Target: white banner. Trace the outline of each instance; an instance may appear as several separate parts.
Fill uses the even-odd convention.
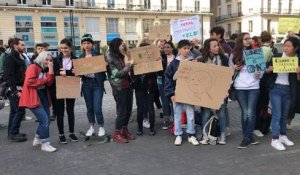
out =
[[[173,40],[174,43],[178,43],[180,40],[185,39],[190,40],[195,38],[201,40],[202,37],[200,25],[200,19],[198,15],[194,16],[193,16],[186,18],[179,19],[177,20],[173,20],[171,23],[172,34]]]

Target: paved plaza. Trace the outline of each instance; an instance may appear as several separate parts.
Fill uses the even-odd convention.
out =
[[[293,129],[288,131],[289,138],[295,142],[295,146],[287,148],[287,151],[280,152],[270,147],[271,138],[270,134],[262,138],[256,138],[260,141],[259,145],[251,146],[247,149],[240,150],[236,149],[242,138],[240,124],[240,111],[236,102],[230,102],[228,106],[230,116],[231,134],[227,139],[227,145],[205,145],[193,146],[185,140],[181,146],[174,146],[174,139],[169,130],[165,131],[161,130],[162,120],[157,116],[156,120],[157,136],[148,136],[147,129],[144,129],[144,135],[127,144],[121,144],[113,142],[102,144],[98,144],[92,141],[85,143],[82,139],[76,143],[69,142],[65,145],[58,143],[58,131],[56,121],[51,122],[51,142],[59,151],[52,153],[42,152],[39,147],[32,147],[32,143],[37,124],[34,120],[26,121],[22,121],[21,131],[27,133],[29,141],[18,143],[9,142],[6,138],[7,130],[2,128],[0,131],[0,175],[7,175],[86,175],[116,175],[120,174],[129,175],[197,175],[223,174],[234,175],[295,175],[300,174],[300,114],[296,118],[292,123]],[[107,94],[104,96],[103,111],[105,118],[105,127],[108,134],[112,135],[114,130],[115,110],[115,104],[111,92],[110,86],[106,83]],[[86,108],[83,98],[76,100],[75,111],[76,118],[75,131],[77,134],[81,131],[85,131],[89,127],[86,115]],[[136,133],[136,108],[134,104],[133,114],[129,127],[132,132]],[[7,123],[8,119],[9,107],[5,107],[0,113],[0,121]],[[68,131],[67,120],[65,116],[65,131]],[[33,114],[28,111],[26,114],[33,117]]]

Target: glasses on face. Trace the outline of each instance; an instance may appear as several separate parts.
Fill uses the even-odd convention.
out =
[[[249,37],[242,39],[246,41],[250,41],[253,40]]]

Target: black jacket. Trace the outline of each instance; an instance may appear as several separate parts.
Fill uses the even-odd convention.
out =
[[[54,70],[55,76],[60,76],[60,69],[63,68],[63,55],[61,54],[60,53],[56,59],[54,59]],[[66,75],[69,76],[75,76],[75,75],[72,71],[73,67],[73,63],[72,65],[72,69],[70,70],[66,70]],[[71,60],[76,59],[78,58],[72,54],[71,56]]]
[[[25,60],[21,58],[19,53],[17,51],[13,50],[12,51],[6,58],[5,61],[4,75],[7,82],[11,91],[11,94],[15,94],[18,93],[17,86],[23,86],[25,78],[25,73],[26,69]]]

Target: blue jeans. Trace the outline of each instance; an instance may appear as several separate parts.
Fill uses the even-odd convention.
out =
[[[40,99],[41,103],[41,104],[39,107],[30,109],[32,112],[36,117],[38,119],[39,125],[37,129],[36,134],[38,137],[38,138],[42,140],[42,142],[47,142],[49,138],[50,117],[50,112],[48,99],[46,89],[42,89],[44,90],[38,90],[38,95]]]
[[[237,95],[237,99],[241,109],[241,119],[243,134],[244,138],[251,139],[255,125],[256,113],[256,109],[260,91],[258,90],[260,89],[243,90],[239,90],[237,89],[236,91]]]
[[[8,135],[15,135],[19,134],[19,130],[21,125],[22,118],[24,117],[25,113],[25,108],[19,107],[19,98],[17,96],[9,94],[8,96],[10,104],[10,110],[8,126]]]
[[[87,109],[87,114],[88,120],[90,124],[95,124],[95,118],[96,116],[97,123],[99,126],[103,126],[104,124],[104,122],[102,110],[102,101],[103,99],[104,87],[98,84],[96,80],[84,80],[82,86],[82,90],[84,97]]]
[[[220,109],[216,111],[219,121],[220,125],[220,131],[221,133],[225,133],[226,125],[226,117],[225,112],[226,106],[224,101],[224,104],[221,105]],[[208,121],[210,117],[211,111],[213,111],[209,108],[203,108],[202,111],[202,126],[204,127],[205,125]]]
[[[290,86],[286,85],[281,85],[275,84],[271,90],[270,89],[269,95],[271,103],[272,109],[272,121],[271,119],[272,135],[273,139],[278,139],[279,137],[279,130],[281,135],[286,135],[286,129],[287,131],[286,125],[286,121],[291,101],[291,95]]]
[[[171,102],[169,98],[165,96],[164,91],[164,82],[165,84],[164,78],[163,78],[159,76],[158,75],[157,82],[157,83],[159,91],[160,97],[162,102],[162,106],[163,112],[164,117],[169,117],[171,114],[170,110]]]
[[[194,106],[188,104],[178,103],[174,102],[176,103],[173,103],[174,115],[174,121],[175,131],[174,133],[176,136],[184,134],[183,133],[181,125],[181,116],[183,111],[185,111],[187,116],[187,128],[186,132],[189,134],[195,134],[195,128],[194,111]]]

